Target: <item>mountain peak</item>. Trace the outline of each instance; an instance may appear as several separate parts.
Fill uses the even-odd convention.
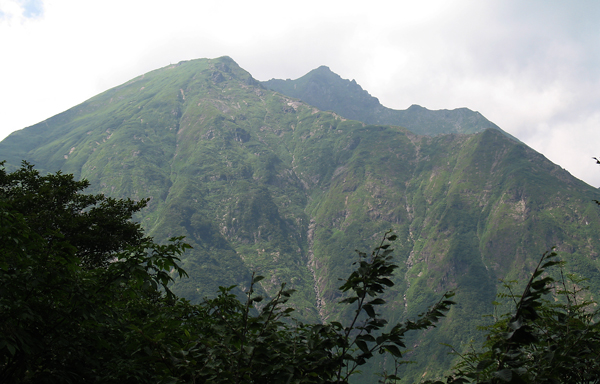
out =
[[[348,275],[356,258],[353,249],[367,250],[390,227],[400,236],[395,247],[399,270],[388,304],[380,308],[382,316],[412,318],[447,289],[456,289],[459,306],[449,314],[447,323],[428,332],[426,341],[419,336],[412,359],[423,364],[410,365],[402,375],[410,382],[419,381],[425,368],[442,372],[446,352],[437,348],[438,341],[465,346],[495,297],[498,278],[524,278],[524,266],[532,265],[538,254],[553,244],[575,263],[566,272],[582,272],[594,287],[600,287],[599,262],[594,249],[600,249],[600,217],[594,200],[600,200],[600,191],[577,180],[533,150],[491,129],[474,135],[419,136],[382,122],[387,121],[429,134],[482,130],[494,125],[477,113],[466,109],[431,111],[416,105],[400,112],[384,107],[357,84],[320,67],[299,79],[263,83],[284,88],[284,95],[247,83],[252,77],[229,57],[185,61],[141,75],[40,123],[14,133],[0,143],[0,153],[8,166],[17,166],[23,158],[49,172],[60,170],[90,181],[91,192],[119,198],[151,199],[136,220],[158,241],[181,235],[194,247],[180,257],[190,279],[177,281],[173,291],[195,302],[216,292],[219,286],[247,287],[253,271],[267,277],[255,289],[265,297],[274,297],[284,281],[297,292],[288,301],[300,320],[343,321],[348,309],[339,309],[338,279]],[[288,91],[297,91],[305,101],[337,113],[323,112],[292,99]],[[380,365],[365,366],[365,372],[379,371]],[[350,120],[353,115],[371,124]],[[231,292],[243,295],[241,287]]]
[[[323,65],[311,71],[302,77],[295,80],[286,80],[272,79],[262,83],[267,88],[294,98],[298,98],[322,110],[332,110],[348,119],[364,121],[361,117],[364,109],[370,110],[382,107],[378,99],[372,96],[353,80],[352,81],[342,78],[328,67]]]
[[[372,96],[354,80],[343,79],[326,66],[321,66],[295,80],[284,80],[273,79],[262,83],[265,87],[288,96],[297,98],[322,110],[331,110],[346,118],[361,121],[368,124],[379,124],[401,126],[417,134],[432,136],[450,133],[474,133],[483,131],[489,128],[503,131],[497,126],[478,113],[465,108],[461,108],[453,110],[431,110],[418,105],[411,105],[407,110],[396,110],[382,106],[378,99]],[[515,138],[505,133],[508,137]]]
[[[318,71],[325,72],[329,72],[334,73],[328,66],[322,65],[312,71],[310,72]]]

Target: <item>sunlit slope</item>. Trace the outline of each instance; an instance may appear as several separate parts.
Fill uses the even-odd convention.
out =
[[[407,367],[409,377],[429,377],[441,371],[448,360],[440,341],[460,347],[474,336],[482,315],[489,312],[500,278],[525,278],[542,252],[555,244],[569,269],[588,277],[593,292],[600,292],[600,279],[598,254],[600,222],[594,199],[600,200],[599,191],[574,178],[533,150],[493,129],[471,134],[420,136],[396,126],[372,125],[345,119],[333,112],[323,112],[296,99],[266,89],[228,57],[184,62],[147,73],[47,120],[13,134],[0,143],[0,157],[15,167],[24,158],[45,171],[61,170],[91,181],[91,190],[115,197],[150,198],[149,206],[137,217],[149,233],[161,241],[172,236],[185,236],[194,248],[185,255],[184,266],[191,277],[176,284],[175,291],[195,301],[214,293],[219,285],[245,287],[253,271],[266,276],[261,289],[272,295],[282,282],[297,290],[292,302],[300,318],[316,321],[338,319],[346,313],[338,307],[340,279],[347,276],[357,258],[354,249],[369,250],[375,246],[385,230],[392,229],[398,234],[395,256],[400,266],[382,314],[393,320],[417,315],[448,289],[457,290],[457,305],[440,327],[413,341],[413,357],[421,362]]]

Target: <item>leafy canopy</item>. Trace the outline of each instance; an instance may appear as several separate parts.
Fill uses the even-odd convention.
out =
[[[394,283],[389,279],[395,268],[389,243],[396,238],[388,233],[370,256],[360,252],[356,268],[340,288],[346,294],[341,303],[355,306],[355,315],[349,323],[305,324],[293,319],[287,302],[293,291],[282,286],[274,297],[267,301],[254,293],[263,276],[254,276],[243,303],[232,292],[233,287],[221,287],[219,295],[195,305],[175,296],[168,288],[175,275],[187,276],[178,264],[179,256],[190,246],[175,237],[166,245],[155,244],[130,217],[142,208],[147,201],[118,200],[83,193],[88,183],[60,173],[41,176],[30,164],[24,163],[22,168],[12,173],[0,169],[0,382],[30,383],[130,382],[151,383],[191,382],[238,383],[345,383],[376,353],[389,353],[394,360],[402,358],[405,333],[433,326],[453,304],[450,292],[416,320],[390,325],[375,310],[386,302],[379,296]],[[396,375],[389,374],[383,380],[396,380]]]
[[[595,302],[589,299],[588,288],[584,285],[586,281],[573,275],[565,276],[561,268],[560,279],[556,280],[548,274],[548,269],[554,266],[562,266],[562,262],[555,260],[557,255],[553,250],[542,256],[522,294],[518,295],[513,292],[514,282],[503,282],[508,293],[499,293],[499,298],[510,299],[515,303],[513,311],[495,317],[495,322],[484,328],[487,334],[486,341],[480,350],[472,350],[462,355],[455,351],[460,357],[453,376],[447,377],[446,384],[478,383],[482,384],[521,383],[546,383],[550,384],[567,383],[593,384],[600,383],[600,313]],[[443,384],[440,380],[432,384]]]
[[[119,359],[126,359],[131,345],[139,343],[127,329],[145,317],[139,310],[147,310],[176,301],[168,287],[174,274],[186,275],[177,264],[178,257],[188,246],[175,237],[169,245],[160,245],[145,237],[138,224],[131,222],[131,215],[145,206],[145,201],[115,200],[99,195],[87,195],[80,193],[89,185],[84,181],[75,181],[72,176],[59,173],[42,176],[25,162],[21,169],[9,174],[0,169],[0,382],[78,382],[83,378],[101,381],[116,374]]]

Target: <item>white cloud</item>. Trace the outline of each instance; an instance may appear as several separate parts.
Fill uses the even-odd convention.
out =
[[[386,106],[399,109],[416,104],[432,109],[472,108],[586,181],[600,185],[600,180],[593,175],[597,168],[585,162],[594,154],[600,101],[600,47],[597,42],[600,31],[600,3],[596,1],[520,1],[512,0],[478,1],[474,0],[384,1],[354,3],[310,0],[301,2],[259,1],[129,1],[115,0],[93,1],[68,0],[24,1],[0,0],[0,71],[1,139],[11,131],[36,123],[140,74],[181,60],[229,55],[258,79],[296,78],[321,65],[326,65],[344,78],[354,79]]]
[[[0,0],[0,20],[5,22],[16,23],[22,23],[29,19],[37,18],[43,16],[44,8],[42,0]]]

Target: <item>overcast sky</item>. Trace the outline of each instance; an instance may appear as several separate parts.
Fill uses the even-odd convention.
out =
[[[260,81],[275,78],[296,78],[321,65],[326,65],[344,78],[355,80],[387,107],[401,109],[417,104],[430,109],[450,109],[465,107],[475,110],[576,176],[595,186],[600,186],[600,169],[591,158],[600,154],[600,1],[504,0],[336,1],[186,0],[0,0],[0,140],[13,131],[36,123],[65,110],[103,91],[148,71],[184,60],[228,55]]]

